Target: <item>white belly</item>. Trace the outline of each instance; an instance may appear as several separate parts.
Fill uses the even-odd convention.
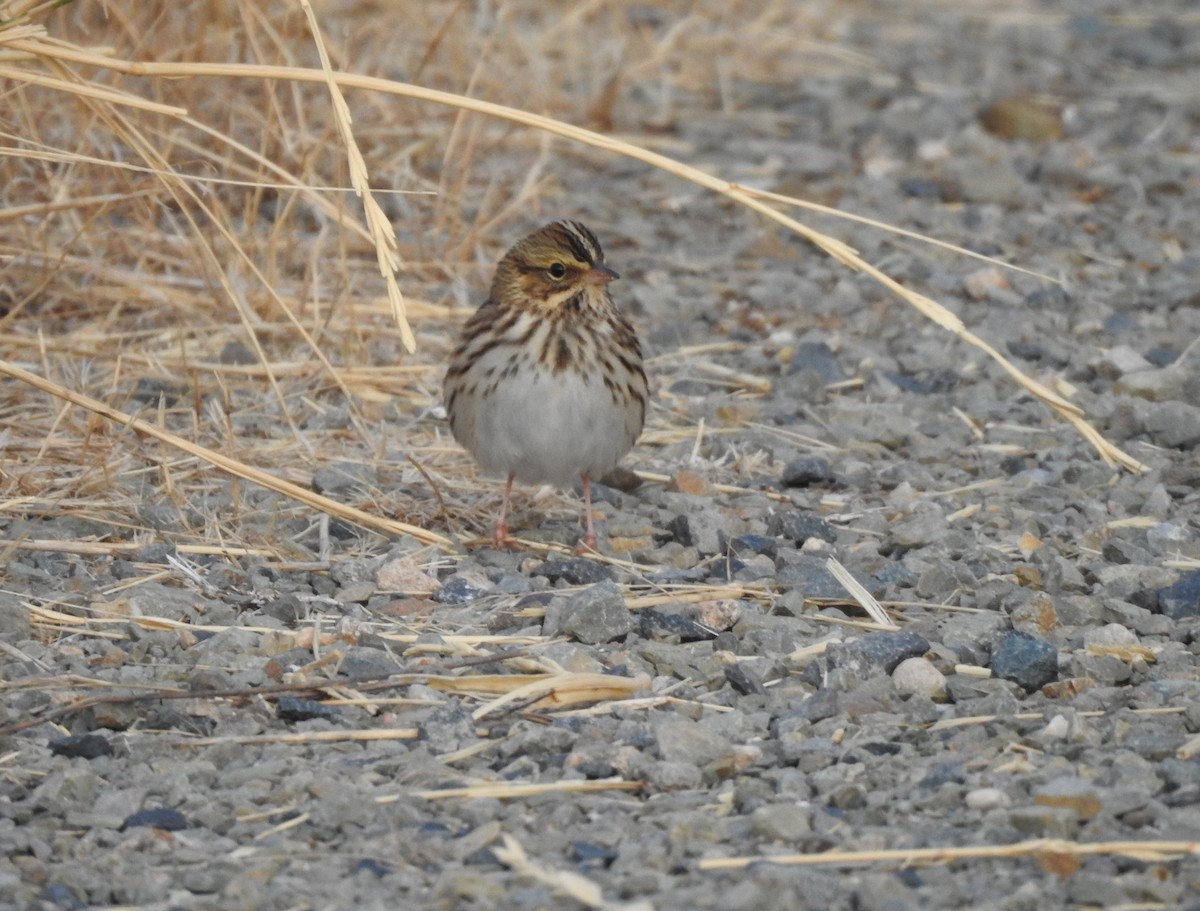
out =
[[[587,378],[570,370],[555,374],[548,370],[537,370],[501,381],[487,398],[464,397],[453,427],[456,436],[487,472],[507,477],[510,473],[523,483],[548,483],[564,487],[584,473],[597,479],[612,469],[633,444],[640,430],[640,407],[620,408],[600,379]]]

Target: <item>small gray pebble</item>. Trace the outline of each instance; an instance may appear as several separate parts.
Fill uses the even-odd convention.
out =
[[[793,488],[832,484],[834,480],[833,468],[825,458],[811,456],[794,460],[786,464],[781,475],[781,482],[783,486]]]
[[[635,619],[626,606],[621,589],[612,580],[606,580],[563,599],[556,599],[547,607],[543,623],[543,634],[547,636],[568,635],[586,644],[598,644],[622,638],[635,628]]]
[[[1179,620],[1200,616],[1200,570],[1192,570],[1181,574],[1177,582],[1158,591],[1158,606],[1162,613],[1172,619]]]
[[[614,571],[609,565],[582,558],[562,560],[553,559],[544,561],[533,571],[534,575],[542,576],[549,580],[552,584],[561,581],[573,586],[593,584],[608,579],[614,579]]]
[[[928,651],[930,646],[928,640],[912,632],[874,632],[849,642],[830,645],[826,653],[829,668],[843,668],[862,679],[878,674],[891,674],[899,664],[907,658],[920,657]]]
[[[767,528],[770,535],[785,538],[792,541],[798,548],[811,538],[833,543],[837,540],[837,531],[820,517],[808,512],[797,510],[790,510],[785,512],[776,513],[770,517]]]
[[[991,660],[991,670],[996,677],[1016,683],[1028,692],[1033,692],[1058,678],[1058,657],[1056,649],[1050,644],[1025,633],[1013,631],[1003,635],[993,648]]]

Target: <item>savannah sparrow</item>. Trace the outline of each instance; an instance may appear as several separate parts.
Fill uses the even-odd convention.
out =
[[[560,221],[545,226],[516,243],[498,263],[488,298],[465,324],[445,377],[444,397],[452,433],[487,473],[505,476],[507,481],[493,539],[498,547],[508,535],[506,519],[513,480],[566,486],[575,476],[581,477],[586,519],[584,545],[595,548],[590,482],[611,470],[635,442],[643,426],[648,390],[639,341],[631,325],[615,306],[606,286],[619,275],[605,264],[603,251],[593,232],[576,221]]]

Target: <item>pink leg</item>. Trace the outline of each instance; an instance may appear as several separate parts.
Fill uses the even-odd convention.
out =
[[[500,510],[493,534],[493,545],[498,548],[503,547],[509,533],[506,520],[514,477],[511,473],[507,479]]]
[[[586,547],[595,550],[597,541],[594,528],[589,474],[583,473],[581,477],[583,495],[585,504],[586,530],[581,543]]]

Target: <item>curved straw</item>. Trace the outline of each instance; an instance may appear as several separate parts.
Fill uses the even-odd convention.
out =
[[[427,544],[434,545],[448,552],[457,551],[455,545],[446,537],[419,527],[379,517],[323,496],[195,443],[88,396],[62,386],[1,359],[0,372],[36,388],[163,442],[204,461],[219,469],[361,527],[393,535],[407,534]]]

